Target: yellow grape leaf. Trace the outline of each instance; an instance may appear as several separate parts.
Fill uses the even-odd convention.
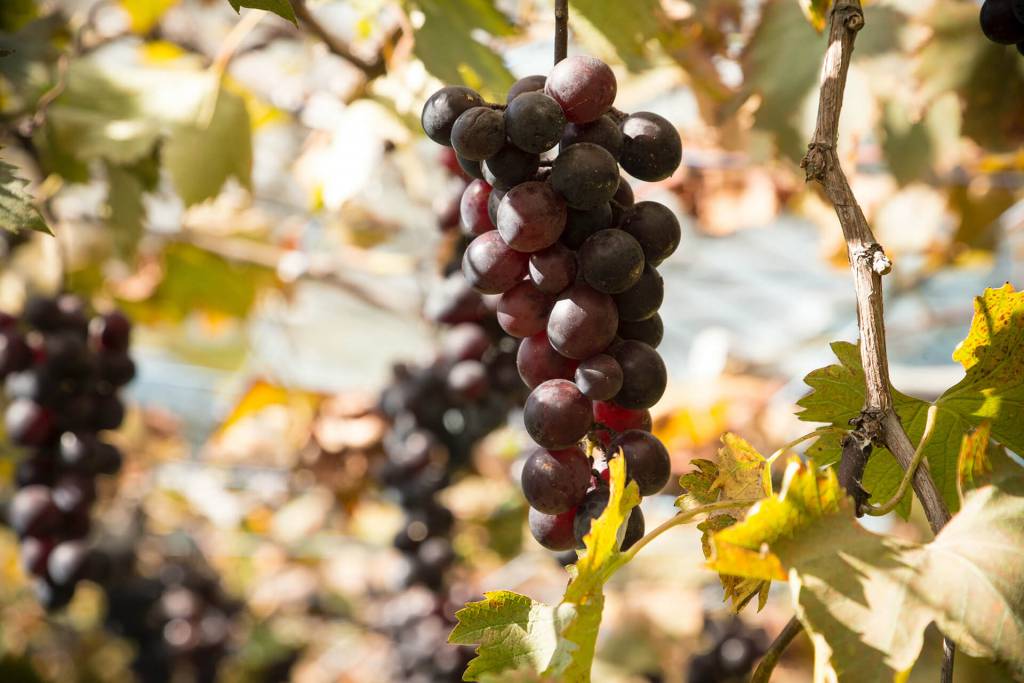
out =
[[[827,24],[830,8],[832,3],[831,0],[799,0],[800,7],[807,19],[818,32],[822,32],[825,28]]]
[[[141,35],[148,34],[169,9],[180,2],[180,0],[119,0],[118,3],[129,16],[130,28],[133,33]]]
[[[317,407],[323,399],[323,395],[313,392],[294,390],[272,384],[264,380],[255,380],[235,405],[229,415],[218,428],[215,434],[215,438],[224,434],[244,419],[260,412],[267,407],[275,405],[287,406],[311,419]]]
[[[990,429],[990,425],[987,421],[982,423],[979,427],[963,436],[958,458],[958,491],[962,501],[965,491],[975,487],[977,481],[992,471],[992,466],[988,456]]]
[[[747,500],[772,495],[772,487],[770,473],[766,459],[744,439],[731,433],[727,433],[722,436],[723,448],[719,449],[719,458],[718,462],[719,474],[712,488],[722,488],[724,500]]]

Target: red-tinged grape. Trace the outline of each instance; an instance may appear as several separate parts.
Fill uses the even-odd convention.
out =
[[[618,311],[619,319],[630,322],[634,322],[647,319],[656,314],[664,299],[664,285],[663,280],[657,270],[648,264],[645,268],[638,281],[630,288],[623,292],[612,295]]]
[[[559,242],[545,249],[531,254],[529,264],[529,275],[532,282],[540,291],[551,294],[559,294],[575,281],[577,273],[577,263],[575,253]]]
[[[598,518],[608,505],[610,495],[607,488],[601,487],[595,489],[588,493],[582,504],[578,507],[574,523],[574,535],[578,549],[584,547],[584,538],[589,532],[593,521]],[[633,508],[626,523],[621,544],[621,551],[626,551],[644,536],[645,524],[642,512],[638,506]]]
[[[434,206],[438,228],[442,231],[447,231],[458,227],[460,216],[460,196],[454,196],[447,198],[438,197],[435,201]]]
[[[504,126],[509,140],[517,147],[527,152],[542,153],[554,147],[561,139],[566,123],[565,115],[557,102],[542,92],[527,92],[519,95],[507,105],[504,115]]]
[[[485,103],[478,93],[469,88],[458,86],[447,86],[434,93],[426,102],[421,114],[421,124],[425,132],[435,143],[451,147],[451,135],[454,124],[462,113],[471,108],[480,106]]]
[[[593,421],[591,403],[571,381],[558,379],[546,381],[535,388],[528,397],[524,409],[524,424],[529,435],[541,448],[556,449],[567,448],[576,444],[585,436]]]
[[[580,271],[585,281],[596,290],[609,294],[617,294],[625,291],[637,283],[644,270],[644,254],[640,244],[628,233],[618,229],[605,229],[597,232],[587,239],[579,250],[579,259]]]
[[[554,161],[551,173],[551,185],[558,194],[562,196],[570,207],[583,210],[595,209],[609,202],[618,188],[619,178],[618,166],[614,157],[604,148],[592,143],[582,142],[564,149]]]
[[[560,239],[565,246],[573,250],[578,250],[587,238],[598,231],[613,226],[613,209],[608,203],[587,211],[569,208],[567,212],[566,226]]]
[[[492,187],[482,180],[474,180],[466,188],[461,197],[459,213],[464,233],[470,236],[477,236],[494,229],[488,213],[488,203]]]
[[[53,583],[59,586],[72,586],[80,580],[86,577],[88,572],[90,552],[88,546],[82,541],[66,541],[57,545],[50,554],[47,563],[48,574]]]
[[[440,150],[438,156],[441,163],[449,173],[457,176],[461,174],[462,170],[458,162],[458,154],[452,149],[447,147]]]
[[[559,353],[551,346],[546,333],[542,331],[523,340],[518,349],[516,363],[520,376],[525,384],[532,389],[546,381],[556,379],[572,380],[577,366],[577,361],[567,358]]]
[[[637,179],[652,182],[662,180],[672,175],[679,166],[682,156],[682,147],[678,132],[671,123],[659,115],[648,112],[640,112],[629,115],[620,125],[624,140],[623,150],[619,162],[624,170]]]
[[[543,91],[546,81],[546,77],[542,75],[531,75],[518,79],[511,87],[507,95],[506,102],[510,103],[520,95],[529,92]]]
[[[539,155],[524,151],[509,143],[504,146],[499,152],[482,163],[482,170],[484,178],[491,186],[497,189],[507,190],[517,185],[534,179],[539,168]]]
[[[528,520],[531,533],[535,540],[548,550],[557,551],[564,551],[573,549],[576,544],[573,528],[576,512],[575,508],[557,515],[550,515],[531,508],[528,514]]]
[[[667,383],[667,371],[664,362],[656,350],[641,341],[626,340],[614,345],[608,353],[617,360],[623,371],[623,386],[613,399],[615,403],[623,407],[637,410],[649,408],[656,404],[664,393]]]
[[[451,130],[451,145],[462,158],[473,161],[482,161],[496,154],[505,145],[505,129],[504,118],[501,112],[484,106],[469,108],[457,118]]]
[[[456,398],[468,401],[480,400],[487,392],[489,385],[486,367],[479,360],[465,360],[457,363],[450,370],[447,379],[448,388]]]
[[[0,311],[0,331],[5,331],[13,329],[17,326],[18,319],[13,315]]]
[[[648,496],[657,494],[665,487],[671,475],[671,461],[667,450],[660,440],[649,432],[635,429],[622,432],[611,444],[609,450],[612,457],[616,457],[620,450],[626,459],[626,472],[629,479],[636,482],[641,496]]]
[[[16,444],[26,446],[40,446],[47,442],[53,434],[54,422],[54,415],[52,411],[28,399],[16,399],[7,408],[5,415],[5,423],[7,436],[9,440]]]
[[[468,322],[478,322],[487,316],[488,310],[480,293],[473,290],[465,277],[456,273],[446,278],[441,285],[433,289],[428,296],[424,308],[424,313],[429,320],[437,323],[451,325]]]
[[[45,537],[57,530],[61,520],[61,512],[54,503],[50,488],[42,485],[30,485],[18,490],[12,498],[8,513],[8,522],[12,529],[20,536],[28,536]]]
[[[585,283],[577,282],[563,293],[553,306],[548,320],[547,333],[552,346],[562,355],[579,360],[585,359],[604,351],[615,337],[619,319],[614,300],[608,295],[597,291]]]
[[[604,401],[612,398],[620,391],[623,381],[623,373],[622,369],[616,360],[607,354],[599,354],[581,362],[575,373],[575,382],[585,396],[596,401]]]
[[[507,191],[496,188],[492,188],[488,198],[487,206],[488,216],[492,225],[495,225],[497,220],[497,214],[500,203]]]
[[[15,330],[11,329],[0,332],[0,380],[12,373],[24,371],[31,365],[33,357],[32,352],[22,335]]]
[[[497,320],[502,329],[509,335],[519,338],[528,337],[544,330],[546,326],[548,314],[554,301],[554,296],[541,291],[527,280],[519,283],[503,294],[498,302],[497,311]]]
[[[475,238],[467,247],[463,257],[462,268],[463,274],[471,286],[479,292],[490,294],[500,294],[511,288],[526,276],[528,268],[528,255],[512,249],[502,238],[497,231],[491,231]]]
[[[639,321],[619,321],[618,336],[623,339],[630,339],[643,342],[656,349],[663,339],[664,331],[663,323],[659,314],[655,314],[649,318]]]
[[[533,508],[546,514],[559,514],[574,508],[580,503],[586,494],[590,479],[590,461],[580,448],[574,446],[569,448],[558,450],[537,449],[527,459],[522,470],[521,483],[525,498]]]
[[[632,235],[642,247],[647,262],[654,266],[658,265],[674,252],[678,248],[681,238],[681,230],[678,218],[665,206],[657,202],[645,201],[636,204],[623,220],[622,229]]]
[[[604,425],[608,429],[595,429],[592,435],[603,447],[607,448],[616,435],[628,430],[637,429],[650,432],[652,428],[652,419],[649,410],[631,410],[609,402],[595,401],[593,407],[593,411],[595,422]]]
[[[19,549],[22,568],[27,574],[39,577],[46,576],[47,560],[54,546],[53,539],[29,536],[21,540]]]
[[[558,239],[565,226],[566,218],[566,204],[546,182],[532,181],[518,185],[507,192],[502,200],[498,210],[497,231],[511,248],[521,252],[530,253],[538,251],[554,244]]]
[[[129,319],[118,310],[107,314],[93,318],[89,325],[89,335],[94,348],[101,351],[127,352],[130,342],[132,325]]]
[[[545,92],[559,103],[569,121],[576,123],[587,123],[596,120],[610,110],[617,94],[617,84],[614,74],[608,65],[595,58],[584,56],[572,56],[561,61],[550,72],[545,85]]]
[[[463,323],[451,327],[445,334],[441,343],[441,353],[445,360],[451,363],[455,363],[465,360],[480,360],[491,345],[491,340],[484,328],[479,325],[471,323]]]
[[[584,124],[570,123],[566,128],[560,144],[562,150],[577,143],[593,143],[605,149],[613,158],[618,159],[621,153],[623,145],[623,135],[618,125],[609,115],[605,115],[592,122]]]
[[[1017,43],[1024,40],[1024,17],[1018,17],[1015,12],[1014,0],[985,0],[982,5],[980,13],[980,23],[983,33],[990,41],[1000,44],[1008,45]]]

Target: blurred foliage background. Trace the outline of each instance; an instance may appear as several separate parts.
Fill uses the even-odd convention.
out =
[[[0,310],[18,310],[28,294],[67,288],[98,304],[119,304],[137,321],[132,409],[117,439],[128,454],[125,472],[102,491],[99,516],[107,542],[135,555],[143,578],[181,563],[220,583],[226,638],[211,681],[396,681],[397,640],[386,624],[423,597],[401,589],[400,560],[390,541],[402,522],[397,502],[373,477],[388,425],[373,409],[395,362],[427,362],[435,355],[439,330],[422,312],[456,240],[439,226],[463,185],[417,128],[421,102],[442,83],[463,83],[499,99],[516,77],[548,71],[553,33],[552,5],[531,0],[269,0],[253,3],[296,20],[211,0],[6,0],[0,7],[0,156],[29,180],[55,236],[4,234],[0,242]],[[667,262],[664,354],[672,379],[655,424],[681,474],[692,458],[713,455],[723,430],[736,430],[766,453],[806,431],[793,415],[804,373],[829,361],[828,341],[856,338],[855,314],[841,233],[832,209],[798,168],[813,125],[824,39],[804,12],[821,4],[785,0],[571,1],[572,52],[592,53],[614,65],[622,109],[658,111],[678,125],[684,143],[684,166],[668,181],[637,187],[638,196],[668,203],[684,222],[684,246]],[[950,354],[971,319],[971,297],[987,286],[1024,281],[1024,62],[1014,50],[986,42],[977,26],[978,3],[965,0],[879,0],[868,5],[846,91],[839,148],[854,191],[897,268],[887,282],[890,361],[898,388],[929,399],[959,378]],[[714,575],[704,570],[697,531],[678,530],[653,544],[612,584],[595,675],[601,681],[686,681],[692,658],[733,625]],[[516,480],[516,462],[527,443],[516,416],[477,445],[442,497],[455,516],[456,584],[462,601],[499,586],[549,599],[560,594],[565,570],[524,531],[525,508]],[[36,605],[17,561],[17,540],[0,533],[0,680],[129,681],[136,644],[103,625],[111,596],[85,585],[65,613],[51,618]],[[777,633],[791,613],[780,593],[763,612],[742,617],[754,640]],[[775,680],[810,680],[810,647],[805,641],[787,653]],[[644,501],[649,527],[672,514],[671,490]],[[917,538],[927,529],[915,510],[908,521],[888,517],[874,524]],[[169,681],[201,680],[195,657],[173,657]],[[934,680],[939,655],[933,638],[910,680]],[[0,490],[10,492],[17,453],[0,458]],[[996,680],[965,660],[959,680]]]

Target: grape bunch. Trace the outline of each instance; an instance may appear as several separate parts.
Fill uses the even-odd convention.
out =
[[[1024,55],[1024,0],[984,0],[980,12],[980,22],[983,33],[992,42],[1004,45],[1016,45],[1018,52]]]
[[[7,521],[20,538],[21,561],[26,572],[35,579],[36,593],[46,609],[58,609],[70,601],[78,580],[91,576],[94,562],[86,539],[90,531],[90,509],[96,497],[96,476],[116,474],[123,460],[119,449],[104,440],[101,432],[119,427],[125,414],[118,391],[134,377],[135,367],[128,353],[131,331],[130,321],[118,311],[89,318],[83,302],[73,295],[30,299],[19,317],[0,313],[0,375],[8,402],[4,413],[7,439],[24,450],[25,456],[17,463],[15,479],[18,489],[9,504]]]
[[[706,619],[704,632],[712,640],[709,649],[696,654],[690,661],[687,679],[688,683],[742,683],[749,680],[753,668],[764,654],[767,648],[767,637],[763,630],[746,624],[737,617],[721,621]]]
[[[513,84],[505,105],[489,104],[468,87],[445,86],[426,101],[420,122],[432,140],[453,148],[460,167],[475,179],[465,188],[460,209],[462,231],[473,238],[463,257],[462,272],[475,291],[499,296],[496,306],[498,323],[507,334],[522,340],[517,353],[517,369],[531,391],[524,408],[525,428],[539,448],[527,458],[522,475],[523,490],[530,505],[530,529],[537,540],[552,551],[580,547],[593,519],[606,507],[609,495],[606,470],[599,473],[580,443],[587,440],[612,458],[621,452],[642,496],[657,493],[671,476],[668,450],[651,433],[650,409],[666,388],[667,370],[656,349],[664,331],[658,311],[664,297],[663,281],[656,268],[677,249],[681,236],[680,224],[668,208],[653,201],[636,202],[620,168],[638,180],[655,181],[670,177],[682,160],[680,135],[666,119],[647,111],[627,115],[612,108],[618,86],[610,68],[598,59],[579,56],[560,61],[547,76],[528,76]],[[637,507],[628,521],[622,545],[626,549],[644,534],[643,515]]]

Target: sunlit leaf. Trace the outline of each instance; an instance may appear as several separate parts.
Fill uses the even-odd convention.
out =
[[[289,0],[229,0],[229,3],[238,13],[242,7],[269,11],[294,24],[297,25],[297,20],[292,6]]]
[[[310,419],[317,406],[322,400],[323,396],[317,393],[293,389],[277,385],[264,380],[256,380],[248,388],[239,400],[234,405],[229,415],[223,420],[218,428],[218,434],[223,434],[245,419],[253,416],[270,406],[284,406],[289,407],[296,411],[309,415]]]
[[[824,30],[827,24],[830,9],[832,4],[831,0],[799,0],[800,6],[806,18],[816,30],[820,32]]]
[[[992,466],[988,456],[989,448],[990,423],[984,422],[973,431],[964,435],[958,457],[958,490],[962,499],[965,492],[975,487],[980,479],[991,472]]]
[[[28,230],[52,234],[50,230],[39,211],[35,206],[31,196],[23,189],[28,182],[17,175],[17,168],[0,159],[0,229],[16,234]]]
[[[129,15],[131,32],[142,35],[147,34],[161,19],[168,9],[178,4],[181,0],[118,0],[118,4]]]
[[[579,15],[585,18],[614,48],[620,59],[632,70],[642,69],[648,62],[648,43],[658,36],[660,25],[659,17],[663,14],[659,0],[635,0],[629,3],[600,0],[570,0],[570,18]]]

